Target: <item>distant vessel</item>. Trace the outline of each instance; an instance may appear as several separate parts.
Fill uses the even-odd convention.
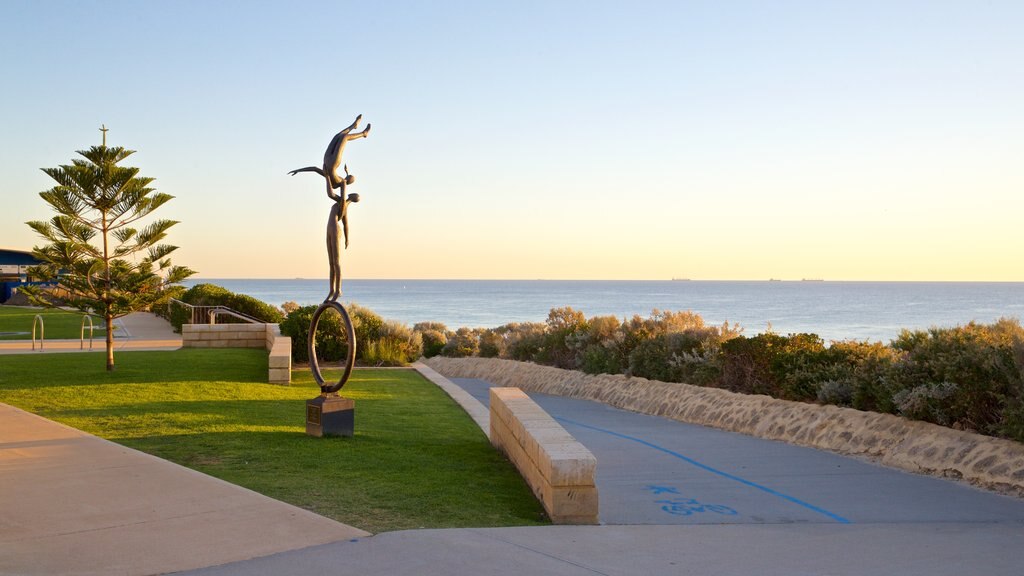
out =
[[[823,282],[824,280],[820,278],[803,278],[802,281],[805,282]]]
[[[673,277],[672,280],[673,281],[689,281],[692,279],[688,278],[677,278]]]
[[[783,281],[781,279],[771,278],[770,277],[769,282],[779,282]]]

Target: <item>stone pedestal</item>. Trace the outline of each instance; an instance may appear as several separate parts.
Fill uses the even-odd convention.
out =
[[[306,402],[306,434],[317,437],[330,436],[340,436],[351,437],[354,433],[354,400],[338,396],[334,394],[325,394]]]

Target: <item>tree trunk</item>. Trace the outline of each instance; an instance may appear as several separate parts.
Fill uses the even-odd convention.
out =
[[[114,371],[114,349],[113,345],[114,341],[114,332],[113,317],[110,313],[105,315],[106,331],[106,352],[107,356],[106,371]]]

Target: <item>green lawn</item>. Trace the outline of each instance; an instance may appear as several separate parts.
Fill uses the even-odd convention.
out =
[[[507,526],[547,523],[541,507],[512,465],[492,447],[474,422],[437,387],[410,370],[356,370],[342,394],[356,400],[355,438],[308,438],[304,429],[305,401],[319,393],[308,371],[295,371],[292,387],[266,384],[267,358],[264,351],[237,349],[219,350],[185,349],[172,352],[119,352],[116,371],[108,374],[98,356],[77,354],[0,356],[0,401],[183,465],[372,532],[412,528]]]
[[[50,309],[19,307],[0,306],[0,340],[12,340],[31,339],[34,319],[37,314],[43,317],[43,330],[46,339],[76,339],[81,338],[82,314]],[[93,316],[94,338],[98,340],[105,338],[105,327],[101,318]],[[36,334],[37,339],[41,337],[40,329],[36,327]],[[89,337],[88,321],[86,327],[85,338]],[[8,332],[22,333],[18,334],[3,335]]]

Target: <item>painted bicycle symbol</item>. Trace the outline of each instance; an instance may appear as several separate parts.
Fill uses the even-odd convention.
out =
[[[662,504],[661,509],[668,513],[676,515],[688,516],[694,513],[712,512],[723,515],[737,515],[737,511],[727,506],[716,504],[703,504],[692,498],[678,498],[671,500],[657,500],[656,504]]]

